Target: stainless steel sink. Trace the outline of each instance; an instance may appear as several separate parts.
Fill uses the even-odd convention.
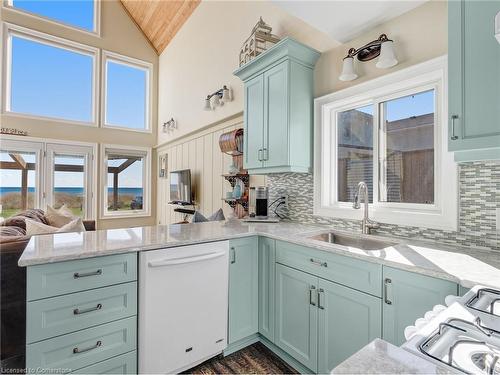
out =
[[[379,250],[390,247],[397,243],[375,239],[371,239],[363,237],[358,237],[336,232],[328,232],[324,233],[310,237],[308,238],[315,240],[326,242],[333,244],[337,244],[343,246],[357,248],[363,250]]]

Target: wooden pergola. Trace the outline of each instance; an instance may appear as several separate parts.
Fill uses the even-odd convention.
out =
[[[8,154],[12,161],[0,161],[0,169],[15,170],[21,170],[21,208],[25,211],[28,207],[28,171],[36,169],[36,164],[25,161],[21,154],[11,153]],[[108,167],[108,173],[113,173],[113,202],[112,209],[117,210],[118,208],[118,190],[119,174],[129,167],[137,161],[142,159],[139,157],[133,157],[109,156],[107,160],[118,160],[125,159],[125,161],[118,166],[112,167]],[[63,164],[55,164],[54,167],[55,171],[66,172],[84,172],[83,166],[79,165]]]

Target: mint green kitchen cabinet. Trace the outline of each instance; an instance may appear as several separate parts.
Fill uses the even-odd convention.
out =
[[[384,266],[383,269],[384,285],[383,320],[383,338],[395,345],[399,346],[405,341],[404,334],[404,330],[407,326],[414,325],[416,319],[423,317],[425,313],[433,308],[436,304],[444,304],[445,296],[458,294],[458,285],[453,282]]]
[[[277,263],[276,268],[276,321],[275,344],[299,362],[315,373],[317,369],[318,339],[318,319],[317,298],[318,278],[309,274]]]
[[[258,304],[259,310],[258,314],[259,328],[259,333],[273,343],[274,343],[274,329],[275,307],[275,240],[263,237],[259,237],[259,268],[258,273],[259,297]]]
[[[251,237],[232,240],[230,242],[229,286],[229,308],[228,343],[232,344],[258,332],[258,254],[258,237]]]
[[[26,342],[26,365],[30,373],[47,373],[56,369],[60,373],[76,372],[81,373],[136,373],[137,369],[135,352],[137,348],[137,253],[107,256],[30,266],[27,267]]]
[[[284,172],[310,172],[312,167],[313,119],[313,70],[320,53],[290,38],[286,38],[233,73],[244,81],[244,167],[252,174],[260,174]]]
[[[500,159],[500,45],[494,35],[494,23],[495,17],[500,10],[500,1],[460,0],[448,2],[448,31],[449,44],[448,48],[449,106],[449,134],[448,143],[450,151],[455,151],[455,161],[469,161],[491,159]]]
[[[382,334],[382,303],[381,299],[329,281],[319,279],[318,292],[318,307],[319,311],[318,326],[319,337],[318,346],[318,373],[323,374],[329,373],[336,366],[376,338],[380,338]]]

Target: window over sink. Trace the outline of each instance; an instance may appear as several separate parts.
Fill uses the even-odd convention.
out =
[[[457,229],[457,167],[446,148],[447,128],[446,58],[442,57],[373,80],[320,98],[315,101],[316,124],[315,141],[315,185],[314,210],[316,215],[353,219],[361,218],[361,212],[351,207],[357,185],[362,180],[368,185],[370,215],[373,219],[384,223],[442,229]]]

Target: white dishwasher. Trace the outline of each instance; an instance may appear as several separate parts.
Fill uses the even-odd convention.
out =
[[[139,374],[163,373],[178,373],[220,353],[227,345],[228,283],[228,253],[229,246],[227,241],[223,241],[142,252],[139,256],[139,323],[138,332]]]

